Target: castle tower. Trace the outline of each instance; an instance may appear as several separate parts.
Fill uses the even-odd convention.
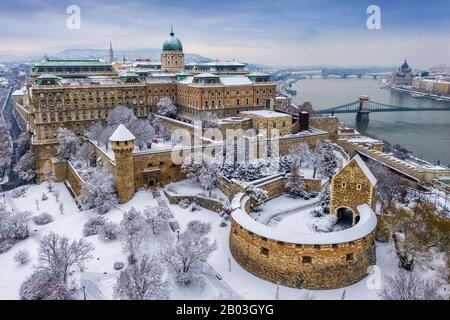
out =
[[[185,65],[184,59],[184,55],[181,41],[175,35],[171,25],[171,31],[167,40],[163,43],[163,47],[161,55],[161,70],[169,72],[180,72],[184,71]]]
[[[375,186],[377,182],[376,179],[359,155],[355,155],[332,179],[330,185],[330,207],[331,213],[336,215],[338,219],[345,218],[353,225],[359,221],[358,206],[365,204],[369,205],[373,209],[375,208],[376,200],[376,191]]]
[[[123,125],[121,123],[110,138],[115,158],[115,175],[116,187],[120,204],[121,203],[125,203],[133,197],[135,192],[134,175],[134,170],[133,153],[135,136]]]

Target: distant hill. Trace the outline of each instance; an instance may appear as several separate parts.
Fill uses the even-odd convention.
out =
[[[54,55],[49,56],[53,58],[72,59],[90,59],[101,58],[108,62],[109,56],[109,50],[89,49],[68,49],[60,52]],[[121,61],[124,57],[128,60],[133,60],[137,58],[148,58],[152,60],[160,60],[160,56],[161,50],[159,49],[150,48],[150,49],[121,50],[114,51],[114,54],[117,61]],[[187,53],[185,55],[186,63],[192,62],[205,61],[211,61],[212,59],[197,54],[193,54]]]

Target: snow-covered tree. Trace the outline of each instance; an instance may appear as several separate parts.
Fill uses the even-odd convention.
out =
[[[197,116],[197,120],[202,122],[202,128],[206,129],[211,128],[217,128],[218,126],[218,119],[215,113],[209,112],[202,112]]]
[[[288,156],[283,156],[279,158],[279,171],[282,172],[289,172],[291,167],[292,161],[292,159]]]
[[[196,234],[200,236],[205,236],[210,232],[212,228],[210,223],[205,223],[198,220],[193,220],[189,222],[187,226],[187,230]]]
[[[162,97],[157,104],[157,114],[168,117],[174,114],[176,114],[177,110],[177,108],[173,103],[171,98],[169,97]]]
[[[30,136],[27,130],[23,130],[25,131],[22,131],[17,139],[16,144],[17,142],[17,152],[19,155],[23,155],[24,153],[30,149]]]
[[[21,284],[19,291],[19,295],[22,300],[71,300],[71,295],[66,285],[66,283],[59,278],[55,278],[48,270],[44,269],[43,270],[37,269]]]
[[[121,271],[116,284],[114,287],[114,297],[118,299],[127,300],[159,300],[168,299],[169,295],[169,289],[168,282],[163,280],[164,271],[159,262],[154,256],[149,258],[147,255],[144,255],[140,262],[128,266],[123,270]]]
[[[60,279],[65,283],[70,273],[76,269],[83,269],[86,261],[92,258],[91,254],[94,248],[92,244],[87,242],[83,239],[71,241],[67,238],[52,232],[42,238],[40,242],[39,252],[38,256],[39,260],[39,265],[36,267],[41,270],[45,270],[54,277]]]
[[[58,145],[57,152],[59,156],[60,157],[65,160],[69,160],[70,158],[76,154],[77,147],[78,143],[78,140],[76,136],[71,130],[63,128],[59,128],[57,136]]]
[[[30,257],[28,250],[19,250],[14,256],[14,261],[21,264],[25,264],[29,261]]]
[[[331,179],[335,173],[338,166],[338,162],[337,157],[334,151],[332,142],[329,140],[325,140],[319,144],[318,151],[320,153],[321,161],[319,168],[320,174],[324,177]]]
[[[243,179],[246,181],[253,181],[262,178],[263,176],[262,169],[263,171],[263,164],[259,161],[254,161],[256,162],[249,163],[246,167],[243,173]]]
[[[205,162],[204,164],[205,164],[201,169],[199,175],[199,180],[200,184],[204,190],[208,191],[209,197],[211,197],[211,194],[213,189],[217,188],[219,182],[218,181],[218,175],[219,171],[217,166],[213,163],[209,163]]]
[[[105,224],[106,220],[103,216],[99,215],[92,215],[84,225],[83,228],[83,236],[87,237],[88,236],[100,234],[99,233],[103,225]]]
[[[136,263],[137,259],[137,255],[140,247],[143,241],[146,237],[148,233],[148,227],[140,211],[138,211],[133,207],[127,212],[123,216],[123,218],[119,226],[119,231],[121,239],[122,240],[124,249],[128,255],[128,262],[132,264]]]
[[[115,223],[108,221],[101,226],[100,232],[99,234],[101,239],[107,241],[116,240],[118,236],[119,230],[118,225]]]
[[[313,178],[315,178],[318,170],[320,167],[322,163],[322,158],[321,154],[317,149],[317,145],[315,150],[311,152],[310,163],[310,164],[313,170]],[[320,142],[319,140],[318,142]]]
[[[318,205],[320,206],[313,211],[313,215],[318,216],[322,216],[326,215],[330,213],[330,195],[329,184],[326,184],[323,188],[320,194]]]
[[[385,276],[384,284],[379,293],[380,297],[385,300],[441,300],[442,298],[438,291],[438,287],[430,281],[421,278],[419,274],[403,270],[399,270],[395,276]]]
[[[258,206],[262,204],[267,198],[268,200],[268,195],[267,191],[266,191],[251,184],[250,184],[246,187],[246,191],[249,197],[255,202],[256,206]]]
[[[14,167],[14,170],[23,181],[25,181],[29,182],[34,180],[36,176],[36,166],[35,157],[32,151],[28,150],[19,160]]]
[[[135,143],[139,148],[141,151],[145,145],[149,145],[150,146],[153,139],[155,135],[155,131],[148,120],[138,120],[134,122],[130,128],[131,133],[132,132],[135,137]]]
[[[300,174],[300,161],[297,157],[297,159],[294,159],[291,165],[291,168],[286,185],[286,189],[288,193],[294,196],[301,197],[305,196],[305,183]]]
[[[94,160],[95,162],[95,157],[96,155],[95,150],[91,143],[87,142],[84,142],[78,150],[77,155],[76,153],[76,158],[78,161],[82,161],[86,162],[86,165],[89,166]]]
[[[114,131],[116,129],[118,125],[123,124],[126,128],[131,128],[132,124],[137,120],[137,117],[136,117],[131,109],[124,107],[120,106],[110,111],[108,114],[107,120],[106,120],[108,127],[112,127]]]
[[[11,150],[10,145],[9,134],[5,126],[0,125],[0,176],[1,178],[4,174],[5,169],[10,165],[11,157]]]
[[[109,143],[110,143],[109,139],[114,132],[117,127],[118,126],[109,126],[105,127],[101,134],[99,138],[100,140],[100,144],[105,146],[105,148],[108,152],[109,148]]]
[[[155,137],[161,139],[165,141],[170,141],[171,139],[172,131],[162,122],[160,118],[156,117],[151,118],[151,124],[153,127],[155,131]]]
[[[168,231],[168,220],[171,216],[170,210],[167,206],[163,205],[164,206],[147,206],[142,212],[145,220],[152,230],[153,234],[157,234],[161,231]]]
[[[200,161],[194,161],[192,157],[186,157],[183,162],[181,166],[181,172],[186,175],[186,176],[191,182],[195,183],[199,182],[200,172],[203,167],[203,163]]]
[[[100,145],[101,142],[104,129],[104,128],[98,121],[91,126],[86,134],[86,135],[89,139],[97,142],[97,145]]]
[[[28,226],[31,214],[30,212],[26,211],[20,212],[22,211],[13,211],[15,212],[10,212],[6,216],[2,218],[2,223],[6,223],[6,228],[9,239],[16,240],[22,240],[28,238],[29,234],[29,230]],[[2,229],[5,227],[0,227]]]
[[[216,250],[217,246],[215,241],[211,243],[206,235],[188,229],[179,235],[177,240],[173,242],[166,239],[161,240],[161,258],[168,265],[170,270],[175,274],[175,283],[181,286],[194,286],[201,287],[204,283],[204,263],[208,258],[212,252]]]
[[[113,206],[117,204],[117,198],[115,192],[115,182],[114,178],[106,167],[100,165],[85,178],[85,183],[80,196],[79,199],[86,209],[95,209],[97,213],[104,214],[110,210]]]
[[[309,163],[311,156],[311,152],[307,143],[304,142],[300,144],[299,149],[299,163],[300,167],[304,166],[305,164]]]

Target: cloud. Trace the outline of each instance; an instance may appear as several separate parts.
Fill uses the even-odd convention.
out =
[[[14,2],[7,0],[0,13],[2,24],[0,32],[0,54],[54,53],[66,48],[107,48],[111,39],[116,49],[159,48],[167,36],[172,23],[186,51],[220,59],[235,59],[243,61],[276,65],[340,64],[345,65],[383,65],[396,64],[405,57],[423,66],[449,61],[448,31],[450,26],[448,19],[449,5],[443,1],[421,4],[409,1],[378,1],[382,11],[382,30],[369,31],[365,26],[367,16],[366,11],[369,1],[283,0],[268,1],[260,0],[226,1],[175,0],[131,1],[60,1],[21,0]],[[75,2],[81,7],[81,30],[70,30],[66,29],[66,7]]]

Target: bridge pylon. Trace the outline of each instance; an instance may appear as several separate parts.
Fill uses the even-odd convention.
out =
[[[356,119],[357,122],[369,122],[369,113],[370,115],[369,106],[369,97],[365,95],[361,95],[359,98],[359,108],[357,112]]]

